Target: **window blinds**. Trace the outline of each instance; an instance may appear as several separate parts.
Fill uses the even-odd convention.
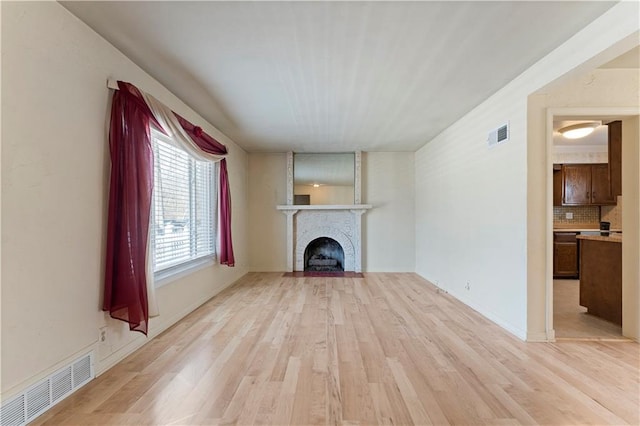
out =
[[[154,184],[152,218],[152,241],[154,252],[154,271],[159,271],[206,256],[215,255],[216,201],[214,163],[196,161],[184,151],[174,146],[168,138],[158,132],[152,131],[152,137],[154,145]]]

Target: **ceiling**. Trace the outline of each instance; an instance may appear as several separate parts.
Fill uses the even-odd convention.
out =
[[[492,94],[611,7],[615,2],[508,2],[150,2],[89,2],[60,2],[240,146],[251,152],[276,152],[415,151]],[[128,81],[127,74],[112,77]]]
[[[605,124],[616,119],[621,119],[618,117],[608,117],[610,118],[597,117],[592,119],[581,117],[561,117],[555,116],[553,124],[553,145],[558,146],[599,146],[603,147],[608,145],[608,126]],[[586,122],[592,122],[597,121],[603,122],[589,135],[578,139],[569,139],[564,137],[558,130],[564,127]]]

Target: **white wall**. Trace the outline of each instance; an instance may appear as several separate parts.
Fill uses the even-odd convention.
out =
[[[415,268],[415,244],[414,153],[400,152],[368,152],[363,154],[362,167],[363,203],[370,204],[374,207],[363,215],[363,270],[367,272],[413,272]]]
[[[129,81],[148,92],[225,143],[230,150],[229,167],[233,204],[233,231],[237,263],[235,268],[211,266],[158,289],[160,316],[149,321],[151,338],[247,272],[247,155],[147,74],[56,2],[2,2],[2,327],[2,398],[10,397],[86,351],[93,349],[97,355],[96,371],[101,372],[147,341],[141,334],[129,332],[125,324],[108,318],[100,309],[103,284],[109,161],[106,127],[108,121],[110,94],[105,81],[110,77]],[[107,325],[108,343],[97,346],[98,328]]]
[[[624,202],[622,207],[623,247],[622,271],[623,275],[623,335],[640,340],[640,228],[640,118],[636,117],[624,119],[622,131],[623,138],[622,151],[622,192],[624,196]],[[636,93],[640,93],[639,89]]]
[[[521,338],[538,339],[544,335],[544,310],[540,327],[538,307],[541,302],[543,307],[546,264],[546,137],[536,138],[529,130],[527,100],[529,95],[572,70],[592,68],[624,52],[638,43],[638,4],[619,3],[571,39],[530,68],[434,139],[416,153],[416,271]],[[506,121],[510,122],[511,137],[509,142],[491,149],[486,146],[487,133]],[[601,55],[595,65],[592,58],[609,48],[608,57]],[[537,309],[532,309],[529,303],[534,303]]]
[[[251,243],[249,252],[251,261],[251,270],[263,272],[272,271],[286,271],[286,216],[280,211],[276,210],[276,206],[286,204],[287,164],[286,154],[274,154],[253,153],[249,155],[249,233],[251,237]]]
[[[405,272],[414,270],[414,246],[413,153],[363,153],[362,172],[362,203],[373,204],[374,208],[363,215],[363,271],[401,271]],[[250,249],[251,271],[286,271],[286,216],[275,208],[278,204],[286,204],[286,154],[274,154],[252,153],[249,156],[249,200],[251,245]]]
[[[517,335],[524,336],[526,316],[523,307],[526,302],[526,141],[523,134],[526,127],[525,109],[519,96],[506,93],[472,112],[416,153],[416,272]],[[506,121],[510,121],[510,141],[490,149],[486,143],[487,133]]]

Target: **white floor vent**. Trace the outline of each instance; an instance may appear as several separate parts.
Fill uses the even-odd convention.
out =
[[[490,132],[487,141],[490,148],[501,143],[503,143],[509,140],[509,123],[507,123]]]
[[[94,378],[93,353],[88,353],[67,366],[59,370],[47,378],[32,386],[24,392],[5,403],[0,407],[0,426],[23,426],[45,412],[54,405]]]

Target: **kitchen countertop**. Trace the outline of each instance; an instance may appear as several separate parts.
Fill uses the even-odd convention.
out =
[[[555,231],[569,231],[567,232],[576,231],[582,231],[599,230],[599,223],[594,224],[576,223],[554,223],[553,227]]]
[[[554,224],[553,231],[556,232],[580,232],[599,231],[599,224],[594,225],[588,224],[582,225],[584,224]],[[610,231],[613,232],[622,232],[622,229],[615,228],[611,228]]]
[[[621,243],[622,241],[622,234],[618,233],[613,233],[608,236],[594,235],[577,235],[577,239],[589,240],[596,241],[601,241],[608,242]]]

